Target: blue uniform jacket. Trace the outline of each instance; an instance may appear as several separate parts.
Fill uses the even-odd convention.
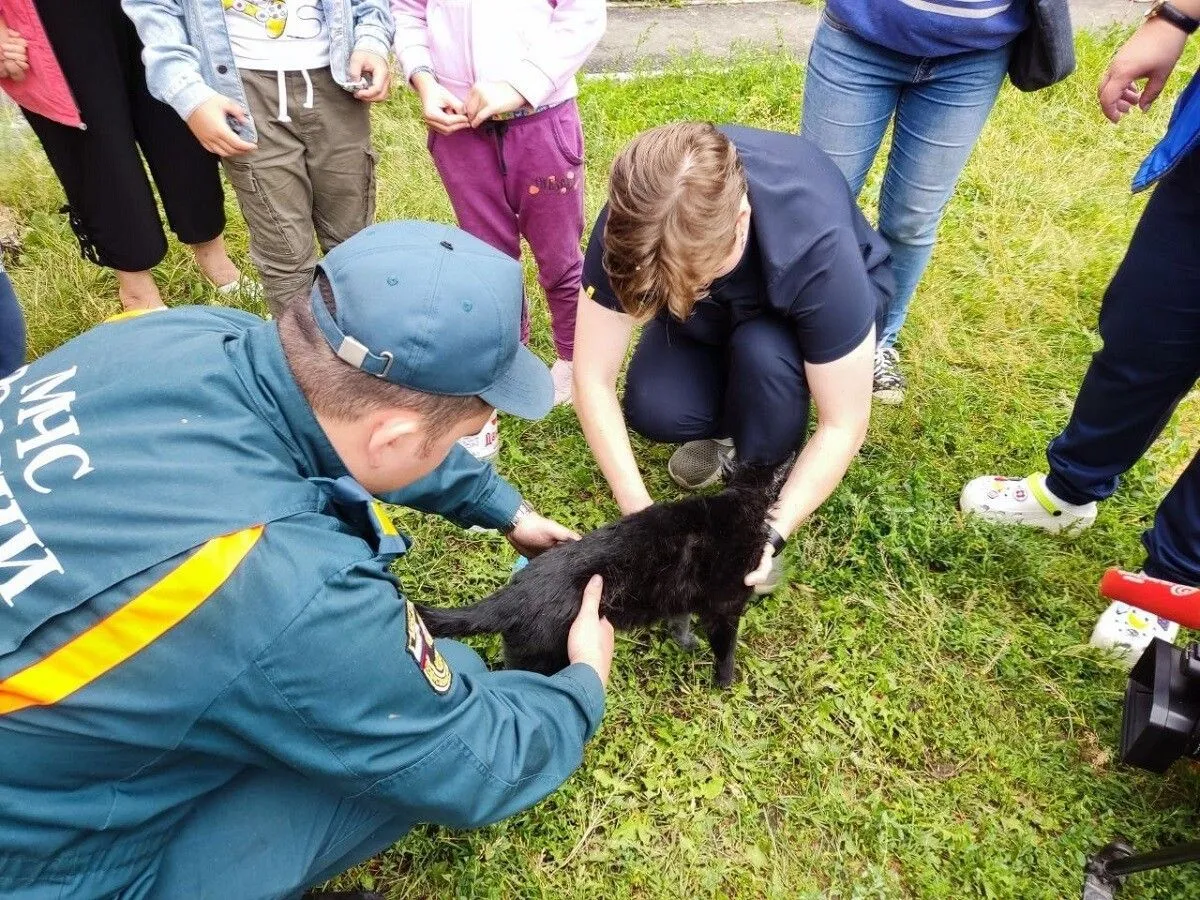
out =
[[[1176,101],[1167,132],[1140,167],[1134,178],[1132,188],[1135,193],[1150,187],[1163,177],[1200,144],[1200,73],[1198,71]]]
[[[11,898],[141,896],[176,822],[247,767],[287,767],[328,785],[331,790],[393,806],[401,818],[464,827],[487,824],[536,803],[570,777],[603,714],[603,688],[590,666],[573,666],[550,678],[516,671],[493,673],[463,644],[431,641],[387,568],[404,543],[365,492],[350,480],[291,376],[273,325],[237,311],[184,308],[101,325],[0,383],[0,896]],[[439,470],[387,500],[493,527],[510,519],[520,498],[492,469],[457,450]]]

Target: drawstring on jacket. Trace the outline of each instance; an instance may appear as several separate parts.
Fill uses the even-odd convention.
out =
[[[288,114],[288,104],[286,78],[286,73],[282,70],[277,70],[278,106],[277,121],[281,123],[289,123],[293,120]],[[313,84],[307,70],[300,70],[306,85],[306,97],[302,108],[311,110],[314,106],[314,91]]]

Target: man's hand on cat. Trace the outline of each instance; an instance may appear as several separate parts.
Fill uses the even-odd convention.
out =
[[[591,665],[606,688],[609,678],[614,645],[614,631],[610,622],[599,614],[603,585],[602,577],[594,574],[585,587],[580,610],[569,632],[567,649],[570,662]]]
[[[520,518],[515,527],[506,536],[514,548],[528,558],[533,558],[560,543],[579,540],[579,534],[552,520],[533,512]]]
[[[774,547],[769,543],[764,546],[761,559],[758,567],[747,575],[744,580],[744,584],[748,587],[755,587],[767,581],[771,574],[772,562],[775,555]]]

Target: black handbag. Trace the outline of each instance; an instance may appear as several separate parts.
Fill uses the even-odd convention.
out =
[[[1008,68],[1008,77],[1018,89],[1028,92],[1048,87],[1068,77],[1075,70],[1076,62],[1073,33],[1068,0],[1029,0],[1030,24],[1014,41]]]

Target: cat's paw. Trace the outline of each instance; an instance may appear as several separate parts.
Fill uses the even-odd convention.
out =
[[[700,647],[700,643],[692,629],[690,617],[685,616],[669,619],[667,623],[667,631],[671,638],[685,651],[689,653],[695,653]]]

